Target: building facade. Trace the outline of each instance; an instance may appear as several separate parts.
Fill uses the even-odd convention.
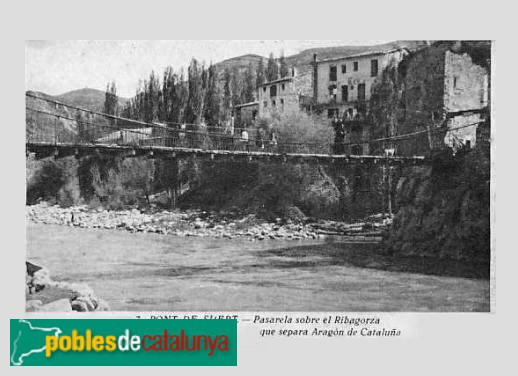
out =
[[[258,110],[259,117],[267,117],[277,113],[287,113],[301,110],[301,108],[312,110],[316,109],[323,110],[331,119],[335,114],[341,117],[344,112],[352,119],[365,112],[371,95],[372,89],[386,67],[391,64],[396,64],[409,52],[404,48],[385,50],[322,60],[318,60],[315,54],[311,66],[291,67],[290,76],[262,84],[257,88]]]
[[[444,85],[445,89],[444,102],[444,108],[447,115],[447,125],[448,131],[445,137],[445,143],[454,149],[464,146],[471,148],[476,146],[477,136],[477,129],[484,116],[483,109],[488,106],[489,87],[488,86],[488,74],[484,68],[473,63],[471,57],[467,54],[458,54],[449,50],[445,52],[445,62]]]
[[[312,89],[311,70],[300,70],[293,66],[290,70],[290,76],[264,83],[257,88],[258,108],[258,113],[260,117],[270,117],[279,114],[287,114],[300,111],[301,105],[310,98]]]
[[[397,65],[408,52],[405,48],[396,49],[358,54],[323,60],[317,60],[317,55],[314,56],[313,69],[313,99],[315,104],[327,112],[329,119],[336,115],[342,117],[344,113],[349,118],[353,119],[366,112],[371,95],[373,86],[377,83],[382,72],[386,67],[392,64]]]
[[[489,101],[488,96],[489,91],[487,70],[481,66],[474,63],[468,53],[459,53],[452,41],[438,44],[416,52],[409,60],[404,80],[405,95],[404,100],[405,116],[398,124],[398,134],[417,132],[425,132],[411,142],[402,143],[400,153],[419,154],[427,153],[432,150],[448,146],[455,150],[464,146],[475,147],[477,139],[477,128],[479,123],[484,120],[484,114]]]
[[[477,141],[477,127],[484,119],[489,101],[489,81],[487,69],[473,62],[469,54],[461,51],[462,43],[448,41],[425,46],[412,52],[403,47],[368,52],[320,60],[314,55],[312,64],[291,69],[290,76],[262,84],[257,89],[257,115],[262,118],[304,110],[319,114],[330,119],[341,119],[344,125],[344,142],[351,146],[344,152],[354,154],[368,154],[373,150],[367,141],[380,133],[385,137],[417,132],[419,134],[406,141],[378,146],[387,149],[394,149],[397,154],[425,154],[436,148],[448,146],[455,150],[463,146],[474,147]],[[386,124],[374,124],[369,113],[373,91],[382,80],[384,70],[390,67],[398,68],[397,73],[402,96],[400,107],[394,109],[393,123],[386,129]]]
[[[234,111],[235,123],[235,127],[240,128],[247,128],[254,125],[256,118],[258,114],[259,107],[259,103],[256,101],[252,102],[238,105],[235,106]]]

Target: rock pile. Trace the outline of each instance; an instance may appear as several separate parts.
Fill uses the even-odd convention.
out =
[[[40,268],[34,273],[26,272],[26,312],[65,312],[76,311],[80,312],[103,311],[109,310],[107,303],[97,297],[91,288],[85,284],[79,283],[61,282],[55,281],[50,278],[50,274],[46,268]],[[34,289],[35,285],[38,288]]]
[[[40,203],[26,208],[27,219],[36,223],[55,224],[86,228],[120,229],[132,232],[142,232],[166,234],[180,236],[190,236],[224,238],[243,238],[253,241],[272,239],[294,240],[323,238],[329,235],[346,236],[377,236],[381,234],[381,229],[391,223],[390,219],[382,216],[373,217],[359,223],[351,224],[326,220],[307,220],[298,224],[290,220],[282,221],[279,217],[273,222],[267,222],[258,218],[253,214],[242,216],[231,213],[210,213],[203,211],[192,210],[182,211],[166,211],[142,212],[136,209],[128,210],[112,211],[100,209],[90,209],[86,206],[80,206],[65,208]]]
[[[380,236],[382,231],[387,228],[392,224],[392,216],[381,214],[377,214],[368,217],[361,221],[360,222],[352,223],[339,222],[326,220],[318,220],[310,225],[320,233],[318,234],[350,236],[362,236],[366,237],[373,236]]]

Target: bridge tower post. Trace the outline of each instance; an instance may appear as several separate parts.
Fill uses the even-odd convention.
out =
[[[388,162],[388,175],[387,179],[388,185],[387,193],[388,205],[388,212],[389,216],[392,216],[392,200],[391,196],[392,188],[392,181],[391,177],[392,167],[390,164],[390,162]]]

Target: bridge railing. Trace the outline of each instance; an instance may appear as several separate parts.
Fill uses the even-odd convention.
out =
[[[479,122],[463,125],[456,128],[443,127],[416,131],[411,133],[382,138],[339,143],[330,144],[277,142],[273,139],[257,139],[213,131],[209,132],[207,128],[196,129],[194,124],[180,124],[176,123],[158,124],[123,118],[62,103],[41,95],[26,92],[26,107],[27,111],[26,138],[28,143],[91,145],[97,144],[134,146],[139,147],[167,147],[236,152],[258,152],[282,154],[333,154],[350,155],[375,154],[380,156],[403,147],[408,144],[417,146],[429,143],[431,139],[439,139],[442,143],[445,133],[468,127],[476,126]],[[416,153],[401,153],[411,155]],[[400,155],[399,149],[396,154]]]
[[[244,138],[238,135],[232,135],[219,132],[209,132],[205,129],[200,131],[183,128],[180,124],[176,126],[142,122],[137,120],[126,119],[61,103],[51,99],[27,93],[27,110],[26,141],[31,143],[66,144],[91,144],[120,145],[142,147],[150,146],[208,150],[254,152],[276,153],[327,154],[331,153],[331,145],[312,143],[292,143],[284,142],[280,143],[274,140],[264,139]]]

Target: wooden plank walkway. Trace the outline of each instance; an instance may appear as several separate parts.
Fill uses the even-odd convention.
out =
[[[205,157],[213,159],[232,159],[236,158],[252,160],[256,159],[292,161],[352,162],[395,163],[416,164],[426,162],[426,158],[422,156],[394,156],[372,155],[345,155],[302,153],[283,153],[260,151],[232,150],[217,150],[196,148],[154,146],[121,145],[113,144],[93,144],[38,142],[27,142],[26,151],[30,153],[35,153],[39,158],[51,156],[59,157],[72,156],[81,156],[95,154],[107,154],[125,157],[144,156],[160,158],[172,158],[190,155]]]

